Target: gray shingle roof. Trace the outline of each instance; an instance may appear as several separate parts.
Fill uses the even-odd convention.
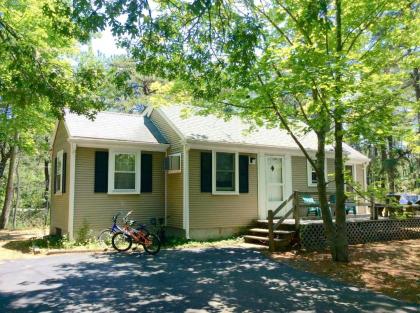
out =
[[[132,142],[158,144],[167,142],[163,136],[152,122],[145,116],[138,114],[129,114],[109,112],[99,112],[93,121],[84,116],[66,112],[65,116],[65,120],[70,137],[78,138],[112,140]]]
[[[255,131],[249,132],[249,125],[236,117],[226,121],[213,115],[204,116],[192,114],[184,115],[180,106],[167,106],[159,108],[182,134],[188,141],[196,141],[220,143],[242,144],[277,148],[294,149],[298,150],[299,148],[288,133],[284,130],[276,128],[270,128],[261,127],[256,129]],[[317,148],[317,140],[315,132],[311,132],[301,137],[301,141],[304,147],[315,152]],[[368,162],[368,158],[345,143],[343,148],[350,158]],[[327,151],[333,151],[333,146],[327,146]]]

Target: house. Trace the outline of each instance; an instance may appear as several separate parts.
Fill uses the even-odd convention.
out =
[[[308,192],[316,191],[316,176],[311,167],[291,137],[284,130],[261,128],[250,131],[249,126],[237,118],[226,121],[215,116],[185,115],[179,105],[159,108],[148,107],[142,114],[126,114],[107,112],[98,113],[95,120],[69,113],[57,125],[52,149],[53,169],[51,204],[51,233],[65,233],[72,237],[85,225],[96,231],[110,225],[112,216],[115,212],[133,210],[134,219],[147,223],[152,218],[161,218],[172,234],[194,239],[203,239],[226,236],[239,231],[259,218],[266,218],[268,209],[274,209],[295,190]],[[343,145],[347,158],[346,167],[361,186],[366,189],[366,169],[369,159],[348,145]],[[310,133],[302,137],[303,144],[314,157],[317,143],[315,135]],[[329,146],[327,150],[326,172],[331,175],[334,171],[333,149]],[[328,183],[328,190],[334,192],[334,183]]]

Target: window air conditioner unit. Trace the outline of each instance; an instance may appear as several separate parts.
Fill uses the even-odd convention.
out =
[[[172,154],[165,158],[165,170],[170,174],[176,173],[180,173],[181,171],[181,154],[179,153],[175,154]]]

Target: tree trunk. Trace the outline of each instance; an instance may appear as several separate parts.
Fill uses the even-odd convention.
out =
[[[416,99],[417,102],[420,101],[420,73],[419,68],[414,68],[412,74],[413,82],[413,86],[415,91]],[[417,114],[418,132],[419,134],[420,132],[420,110],[418,110]]]
[[[395,178],[396,164],[394,164],[394,155],[393,151],[394,147],[393,143],[394,143],[392,136],[391,136],[389,137],[388,138],[388,164],[386,168],[387,169],[387,173],[389,186],[389,191],[393,193],[395,193],[396,190],[395,185]]]
[[[17,159],[16,172],[16,182],[15,193],[16,195],[15,206],[13,214],[13,229],[16,229],[16,225],[17,213],[19,207],[20,197],[20,179],[19,172],[20,158]]]
[[[0,229],[5,229],[8,223],[9,218],[13,200],[14,190],[14,175],[16,163],[16,160],[18,149],[17,145],[15,144],[12,149],[12,152],[10,157],[8,177],[7,181],[6,192],[3,208],[0,218]],[[17,142],[18,137],[16,134],[15,138]]]
[[[343,147],[342,149],[343,137],[343,127],[341,117],[345,114],[340,104],[340,98],[341,92],[340,88],[341,78],[341,72],[336,72],[336,91],[337,93],[336,106],[334,114],[334,121],[335,123],[334,128],[335,150],[335,175],[336,197],[336,236],[335,240],[336,246],[335,245],[336,253],[334,261],[343,262],[347,262],[349,261],[346,225],[345,203],[344,182]],[[336,10],[336,53],[340,55],[343,49],[342,38],[342,9],[341,0],[335,0]]]
[[[346,225],[345,198],[345,184],[344,175],[343,154],[343,150],[342,146],[343,142],[343,126],[341,122],[336,122],[335,125],[335,176],[336,198],[336,223],[337,239],[337,256],[336,261],[343,262],[349,262],[348,245]]]
[[[7,149],[8,145],[4,143],[0,144],[0,179],[4,177],[4,172],[6,168],[7,163],[10,158],[11,151],[9,148],[9,150]]]
[[[44,162],[44,187],[45,185],[44,194],[44,198],[46,203],[46,205],[49,199],[49,189],[50,183],[49,166],[49,159],[45,159]]]
[[[337,237],[336,230],[329,207],[327,195],[327,179],[325,175],[325,134],[321,133],[317,133],[318,144],[317,151],[317,187],[324,228],[325,232],[331,252],[332,258],[334,261],[337,260]]]
[[[381,166],[382,178],[381,187],[384,189],[386,189],[388,185],[388,173],[386,169],[386,160],[388,159],[388,155],[387,148],[385,144],[382,144],[381,147]],[[389,213],[388,207],[386,205],[381,215],[385,217],[388,217]],[[382,201],[384,200],[382,199],[381,199]]]

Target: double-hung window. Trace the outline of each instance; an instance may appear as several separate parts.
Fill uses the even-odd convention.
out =
[[[109,162],[108,193],[123,194],[140,193],[140,151],[112,151],[111,149],[109,156]]]
[[[56,160],[55,179],[54,181],[55,185],[55,193],[59,195],[62,193],[63,170],[63,150],[61,150],[57,152]]]
[[[238,153],[220,152],[213,152],[213,192],[215,194],[238,194],[239,185],[238,168]]]
[[[318,179],[317,174],[315,170],[309,161],[307,159],[307,170],[308,186],[311,187],[316,187],[318,182]],[[325,175],[325,179],[328,180],[328,176],[327,164],[327,160],[325,160],[324,170]]]

